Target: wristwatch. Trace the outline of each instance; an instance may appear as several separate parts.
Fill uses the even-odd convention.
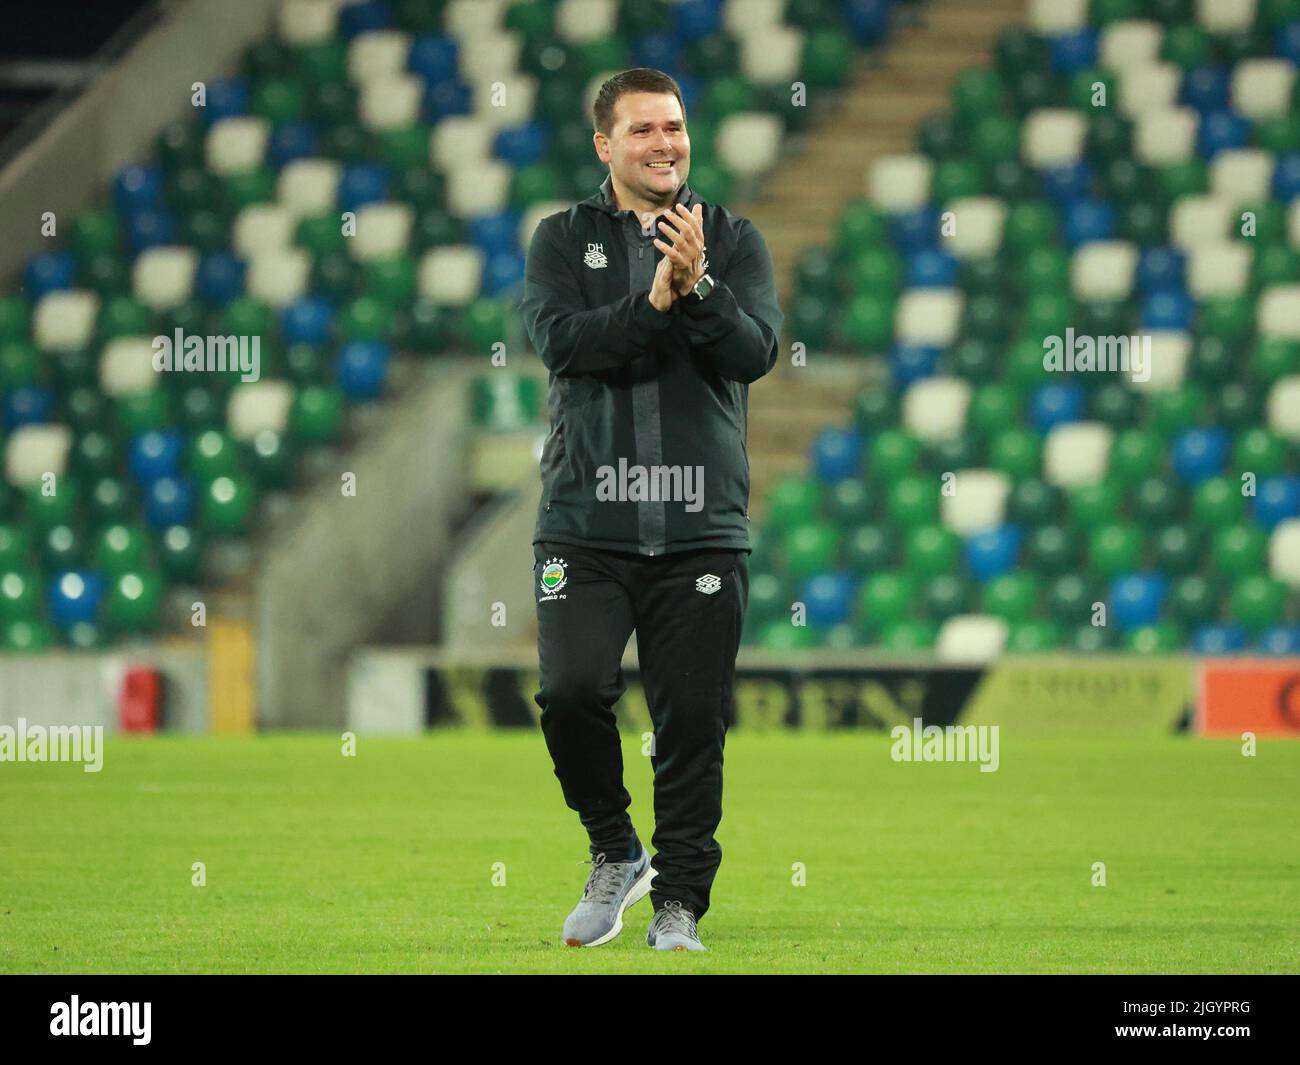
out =
[[[707,273],[697,281],[692,290],[696,302],[702,301],[712,292],[715,287],[715,282]]]

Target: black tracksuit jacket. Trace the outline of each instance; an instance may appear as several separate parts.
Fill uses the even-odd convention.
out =
[[[645,232],[634,211],[618,211],[608,176],[598,193],[566,211],[546,217],[536,229],[529,248],[521,310],[531,343],[551,373],[548,406],[551,427],[540,460],[543,490],[533,542],[555,541],[654,556],[703,548],[749,549],[749,470],[746,448],[748,385],[768,372],[775,363],[783,316],[777,302],[771,257],[762,236],[750,221],[701,200],[683,183],[677,201],[688,207],[702,203],[707,271],[717,285],[705,300],[677,299],[667,315],[650,306],[648,295],[661,255],[652,240],[664,234],[655,226]],[[621,458],[626,467],[703,467],[702,509],[689,509],[687,501],[597,499],[599,468],[619,469]]]

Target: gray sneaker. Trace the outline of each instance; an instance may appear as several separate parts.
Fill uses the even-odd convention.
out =
[[[647,894],[655,874],[647,851],[641,844],[640,856],[636,861],[608,862],[603,852],[589,862],[594,865],[585,887],[583,897],[564,923],[561,940],[568,946],[599,946],[611,940],[621,932],[623,911]]]
[[[695,917],[692,911],[677,900],[667,900],[655,914],[647,933],[647,945],[659,950],[690,951],[706,951],[699,939]]]

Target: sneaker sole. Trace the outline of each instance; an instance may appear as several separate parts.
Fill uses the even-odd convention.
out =
[[[621,932],[623,925],[623,912],[649,893],[651,882],[657,873],[652,865],[648,865],[646,872],[631,885],[616,916],[614,924],[610,931],[586,944],[575,938],[564,939],[565,946],[576,947],[594,947],[602,945],[612,940]]]

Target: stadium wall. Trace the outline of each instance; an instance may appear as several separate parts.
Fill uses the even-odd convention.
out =
[[[470,500],[466,487],[467,457],[471,436],[466,399],[469,379],[481,371],[481,361],[469,357],[409,366],[410,373],[393,391],[395,398],[376,408],[371,430],[300,501],[297,521],[262,544],[256,593],[255,622],[258,727],[337,728],[345,721],[346,668],[352,650],[370,641],[419,644],[442,638],[436,624],[448,551]],[[355,495],[345,494],[343,477],[354,476]]]
[[[885,730],[920,718],[927,724],[999,725],[1009,733],[1040,736],[1157,735],[1193,729],[1207,735],[1240,737],[1242,733],[1300,737],[1300,660],[1198,659],[1186,656],[1006,656],[988,664],[937,663],[930,659],[904,659],[839,652],[784,654],[743,647],[737,662],[736,727],[747,730],[782,728]],[[354,657],[347,677],[348,729],[365,734],[409,735],[443,727],[536,727],[539,711],[532,697],[537,688],[536,656],[527,652],[479,654],[435,648],[367,648]],[[631,733],[649,730],[650,722],[632,644],[623,662],[628,689],[618,706],[620,726]]]
[[[459,539],[460,549],[450,561],[446,595],[443,600],[443,647],[451,652],[491,649],[508,651],[519,643],[520,620],[529,626],[530,640],[535,637],[532,540],[542,484],[535,468],[511,492],[489,508],[479,525],[467,529]]]
[[[211,732],[214,724],[210,718],[210,662],[202,647],[174,647],[143,645],[113,653],[92,653],[53,651],[31,656],[4,655],[0,660],[0,726],[17,727],[20,717],[30,725],[101,726],[109,733],[121,732],[128,723],[123,720],[124,687],[128,670],[142,668],[156,670],[161,681],[157,727],[176,732],[199,734]]]
[[[29,256],[48,249],[48,238],[41,233],[43,213],[54,212],[58,225],[65,225],[111,182],[119,167],[147,156],[158,132],[166,123],[191,113],[192,83],[220,77],[232,71],[248,42],[267,31],[277,5],[276,0],[189,0],[163,6],[160,23],[146,34],[116,63],[93,81],[81,95],[57,113],[49,125],[0,172],[0,281],[13,286]]]

